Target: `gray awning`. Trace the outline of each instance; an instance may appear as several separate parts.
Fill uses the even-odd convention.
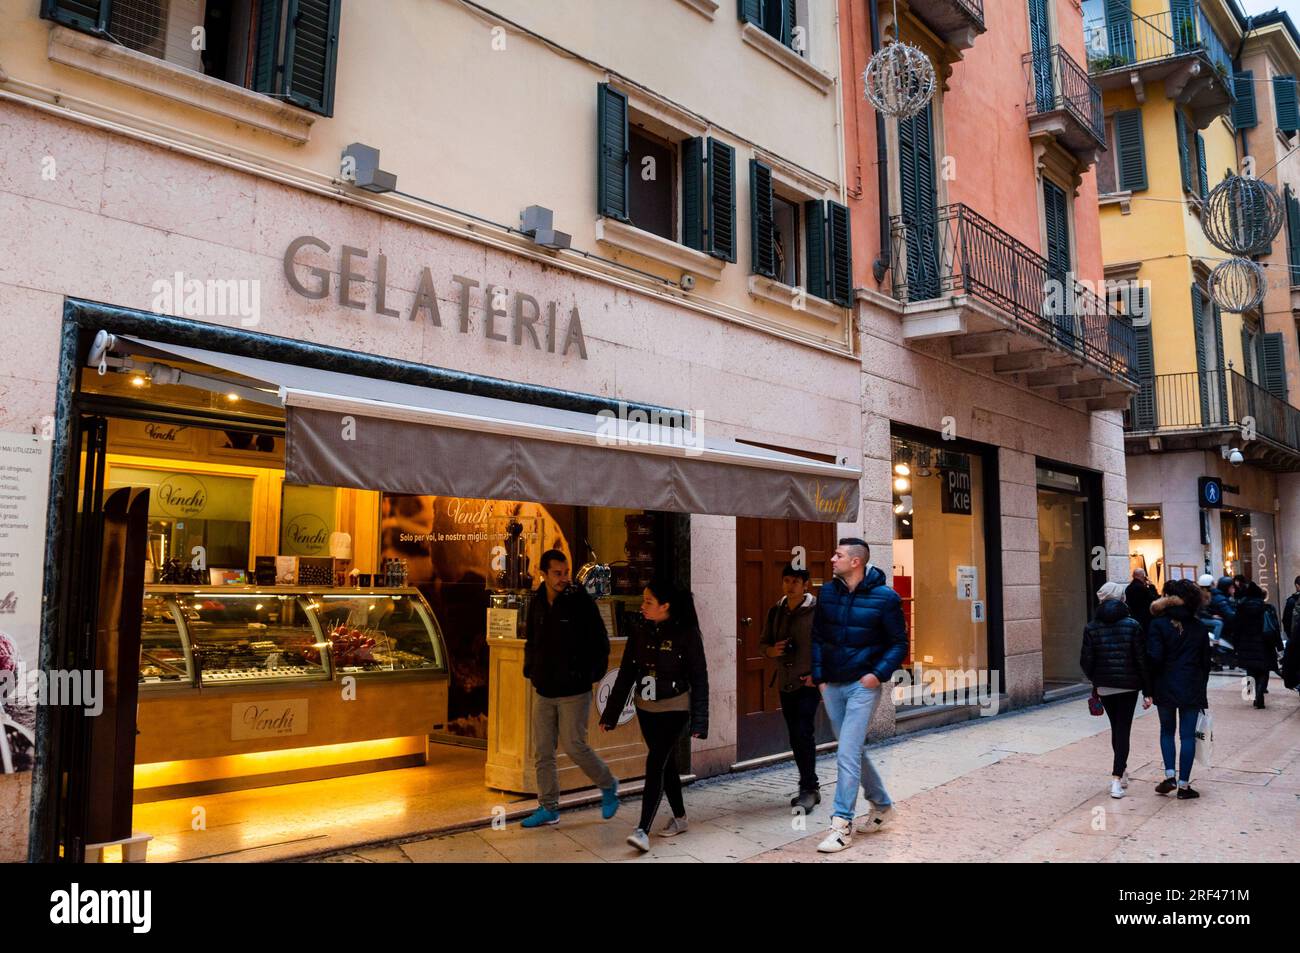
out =
[[[860,470],[707,436],[707,420],[692,430],[642,420],[583,413],[125,337],[132,344],[238,374],[275,388],[286,413],[285,481],[292,483],[350,487],[391,492],[674,511],[688,513],[850,522],[857,519]]]

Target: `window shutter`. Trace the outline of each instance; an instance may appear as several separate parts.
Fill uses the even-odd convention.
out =
[[[761,28],[764,28],[764,10],[765,4],[764,0],[738,0],[738,16],[741,21],[752,23]]]
[[[1134,328],[1135,338],[1135,371],[1140,387],[1138,393],[1134,395],[1131,411],[1134,429],[1143,430],[1156,428],[1156,411],[1152,333],[1149,324]]]
[[[1105,17],[1107,32],[1107,52],[1111,57],[1120,57],[1125,64],[1134,60],[1134,51],[1131,4],[1129,0],[1106,0]]]
[[[827,257],[828,267],[826,299],[845,307],[852,306],[853,289],[851,248],[851,226],[849,213],[846,207],[833,201],[827,201]]]
[[[42,0],[40,17],[80,31],[98,34],[103,34],[107,31],[110,0]]]
[[[706,251],[714,257],[731,262],[736,262],[735,220],[736,216],[735,172],[735,150],[729,145],[710,137],[708,141],[707,169],[708,173],[708,235]]]
[[[1287,187],[1286,199],[1288,257],[1290,268],[1290,283],[1292,287],[1300,286],[1300,201]]]
[[[1211,309],[1213,326],[1215,353],[1215,364],[1213,370],[1213,376],[1215,380],[1219,410],[1219,415],[1216,422],[1222,423],[1227,420],[1226,364],[1225,360],[1222,321],[1222,313],[1218,304],[1212,302]]]
[[[285,24],[284,61],[284,93],[289,102],[325,116],[332,116],[341,0],[288,0],[288,11]]]
[[[598,88],[598,186],[597,209],[599,215],[626,222],[630,220],[628,213],[628,108],[626,95],[604,83],[599,83]]]
[[[1210,422],[1208,366],[1205,337],[1204,317],[1203,313],[1204,303],[1202,293],[1198,285],[1193,285],[1191,289],[1193,326],[1201,419],[1203,425]]]
[[[1264,333],[1261,338],[1262,368],[1261,375],[1264,387],[1273,395],[1283,401],[1287,400],[1287,386],[1284,357],[1284,338],[1281,332]]]
[[[782,8],[782,27],[781,40],[787,47],[793,47],[793,31],[797,23],[797,0],[778,0]]]
[[[776,263],[773,239],[773,198],[770,167],[752,158],[750,162],[751,234],[751,273],[772,277],[776,277]]]
[[[1253,71],[1242,71],[1234,74],[1234,89],[1236,100],[1232,108],[1232,119],[1235,129],[1253,128],[1258,125],[1258,121]]]
[[[1115,142],[1119,180],[1118,186],[1121,191],[1139,191],[1148,188],[1146,166],[1142,114],[1139,108],[1116,113],[1114,117]]]
[[[281,23],[284,0],[261,0],[257,7],[256,20],[254,27],[254,51],[253,90],[267,94],[274,94],[277,90],[277,81],[276,67],[279,48],[279,28]]]
[[[1176,106],[1174,113],[1176,135],[1179,154],[1179,159],[1182,185],[1184,192],[1192,192],[1191,169],[1185,122],[1180,110]]]
[[[808,293],[822,299],[828,299],[826,222],[827,218],[825,202],[818,200],[804,202],[806,271],[807,277],[805,284]]]
[[[1273,80],[1274,96],[1277,118],[1277,128],[1288,133],[1300,130],[1300,109],[1298,109],[1296,80],[1294,76],[1274,76]]]
[[[1251,334],[1243,316],[1243,322],[1241,328],[1241,348],[1242,358],[1240,372],[1246,377],[1253,380],[1254,377],[1251,372],[1251,351],[1253,346]]]
[[[1203,136],[1197,131],[1195,138],[1197,150],[1199,194],[1203,200],[1208,199],[1209,191],[1207,165],[1205,150],[1205,142]]]
[[[1182,53],[1194,47],[1197,42],[1196,26],[1192,16],[1193,12],[1193,0],[1170,0],[1171,25],[1176,53]]]
[[[706,179],[704,147],[704,138],[695,137],[684,140],[681,145],[682,183],[682,243],[689,248],[701,251],[705,250],[704,194]]]
[[[1050,302],[1060,305],[1049,313],[1062,335],[1071,340],[1075,337],[1074,317],[1069,306],[1071,296],[1067,286],[1070,267],[1070,250],[1067,203],[1064,191],[1052,182],[1045,179],[1043,185],[1044,210],[1047,245],[1048,275],[1049,288],[1043,289]]]

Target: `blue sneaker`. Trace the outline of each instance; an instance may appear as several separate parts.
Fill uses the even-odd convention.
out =
[[[540,805],[539,808],[521,822],[522,828],[536,828],[545,825],[556,825],[559,821],[559,816],[558,812],[552,811]]]
[[[601,803],[602,817],[607,820],[613,817],[616,813],[619,807],[618,792],[618,782],[616,778],[609,789],[602,789],[602,798]]]

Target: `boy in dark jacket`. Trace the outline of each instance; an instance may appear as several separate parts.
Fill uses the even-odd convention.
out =
[[[821,697],[811,678],[812,652],[811,630],[816,600],[807,590],[810,575],[806,569],[796,569],[788,563],[782,571],[783,598],[769,610],[760,640],[765,656],[780,660],[774,677],[779,678],[780,701],[799,775],[799,794],[789,802],[806,814],[821,800],[816,769],[815,719]]]
[[[525,829],[558,823],[559,783],[555,757],[557,743],[602,791],[602,814],[607,820],[618,810],[617,782],[605,762],[588,746],[587,733],[592,684],[605,675],[610,649],[609,638],[595,603],[582,587],[571,584],[568,560],[559,550],[548,550],[539,561],[544,580],[532,597],[527,609],[523,675],[531,681],[535,690],[532,715],[539,808],[521,823]]]
[[[886,585],[885,573],[870,564],[869,546],[860,538],[841,538],[832,558],[833,580],[821,587],[812,623],[812,679],[818,684],[838,743],[835,803],[830,833],[817,849],[823,852],[837,852],[850,846],[860,783],[872,808],[857,829],[861,832],[877,830],[889,820],[893,804],[876,769],[865,752],[865,742],[870,720],[885,686],[907,653],[908,643],[900,596]]]

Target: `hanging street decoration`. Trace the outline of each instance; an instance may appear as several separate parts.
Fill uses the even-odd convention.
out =
[[[1233,258],[1221,262],[1211,273],[1208,279],[1207,288],[1212,298],[1221,309],[1234,313],[1248,312],[1259,306],[1263,300],[1267,286],[1267,280],[1263,267],[1256,262],[1245,258]]]
[[[1203,229],[1207,237],[1215,246],[1233,255],[1259,254],[1266,250],[1281,229],[1284,212],[1282,200],[1274,188],[1258,178],[1229,175],[1211,191],[1201,218]]]
[[[887,117],[903,119],[919,114],[931,100],[935,91],[936,77],[934,67],[925,53],[915,46],[894,40],[887,43],[873,55],[864,74],[865,95],[874,108]]]

